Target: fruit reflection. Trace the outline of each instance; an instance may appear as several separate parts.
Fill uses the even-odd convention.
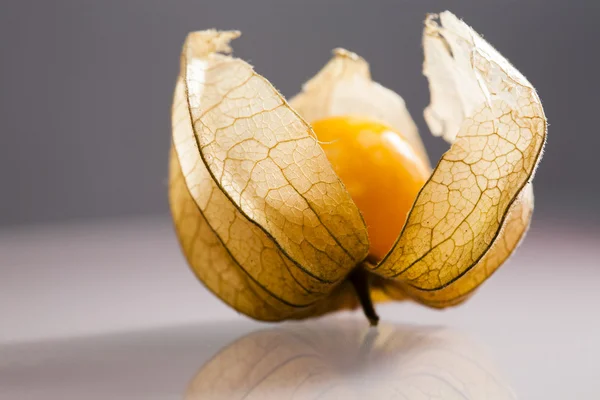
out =
[[[473,343],[462,334],[445,328],[404,326],[385,324],[370,329],[361,321],[333,319],[328,321],[301,325],[297,324],[251,333],[223,349],[201,368],[187,389],[185,400],[256,399],[264,400],[295,399],[445,399],[515,399],[514,394],[498,375],[493,366]]]

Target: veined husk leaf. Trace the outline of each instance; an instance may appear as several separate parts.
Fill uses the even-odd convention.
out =
[[[400,281],[407,294],[428,305],[440,307],[456,304],[465,298],[503,263],[516,247],[528,227],[533,207],[533,194],[530,182],[541,156],[546,137],[547,124],[540,100],[533,86],[503,57],[467,25],[448,12],[437,15],[427,17],[423,43],[425,54],[424,72],[430,81],[431,103],[424,114],[433,133],[440,135],[452,143],[450,150],[445,153],[417,198],[398,241],[382,262],[372,268],[373,272],[383,277]]]
[[[367,254],[368,244],[366,229],[360,213],[329,164],[310,127],[290,107],[266,79],[255,73],[250,65],[226,54],[229,40],[238,36],[237,32],[202,31],[189,34],[183,49],[181,74],[176,87],[173,106],[173,148],[170,173],[170,201],[176,229],[186,257],[195,273],[212,291],[237,310],[257,319],[279,320],[312,313],[316,303],[328,295]]]

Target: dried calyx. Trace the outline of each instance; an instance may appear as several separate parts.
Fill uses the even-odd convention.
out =
[[[314,316],[341,309],[358,307],[359,297],[372,323],[377,321],[371,302],[411,298],[434,308],[460,304],[510,256],[527,229],[533,206],[531,181],[546,138],[546,120],[536,91],[526,79],[473,30],[449,12],[427,17],[424,35],[424,72],[430,82],[431,102],[424,113],[431,132],[449,141],[452,146],[429,175],[428,161],[418,133],[401,97],[372,80],[366,60],[346,50],[336,50],[331,61],[289,103],[247,63],[229,55],[229,41],[240,33],[209,31],[191,33],[185,42],[173,106],[173,145],[170,164],[170,201],[177,234],[190,266],[204,284],[231,307],[253,318],[273,321]],[[351,159],[362,159],[361,169]],[[385,230],[387,221],[397,229]]]

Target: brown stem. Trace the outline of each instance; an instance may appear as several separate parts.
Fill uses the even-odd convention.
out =
[[[369,285],[370,283],[370,276],[366,269],[361,264],[352,271],[348,277],[349,280],[352,284],[363,309],[365,315],[368,319],[372,327],[373,326],[377,326],[379,318],[374,308],[371,297]]]

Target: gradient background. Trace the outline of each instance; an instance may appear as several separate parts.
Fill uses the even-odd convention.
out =
[[[87,0],[26,1],[3,0],[0,9],[0,128],[0,322],[0,344],[120,331],[214,319],[239,318],[199,286],[184,263],[170,225],[167,200],[167,157],[170,139],[170,104],[183,41],[188,31],[208,28],[239,29],[244,35],[234,43],[235,55],[249,61],[285,95],[290,96],[329,59],[331,49],[340,46],[357,52],[370,62],[374,79],[402,95],[420,130],[433,161],[447,148],[443,141],[430,136],[421,113],[430,100],[426,80],[421,73],[422,54],[421,45],[422,22],[426,13],[449,9],[467,21],[518,68],[538,90],[550,124],[547,148],[535,178],[536,209],[532,228],[521,250],[468,305],[442,314],[413,305],[384,306],[381,310],[382,317],[412,322],[455,325],[485,338],[525,399],[551,395],[581,398],[600,391],[600,383],[589,386],[598,371],[600,323],[598,316],[600,272],[600,182],[597,162],[600,139],[598,132],[600,77],[599,69],[600,1],[512,0],[315,1]],[[556,375],[570,380],[570,387],[541,387]]]

